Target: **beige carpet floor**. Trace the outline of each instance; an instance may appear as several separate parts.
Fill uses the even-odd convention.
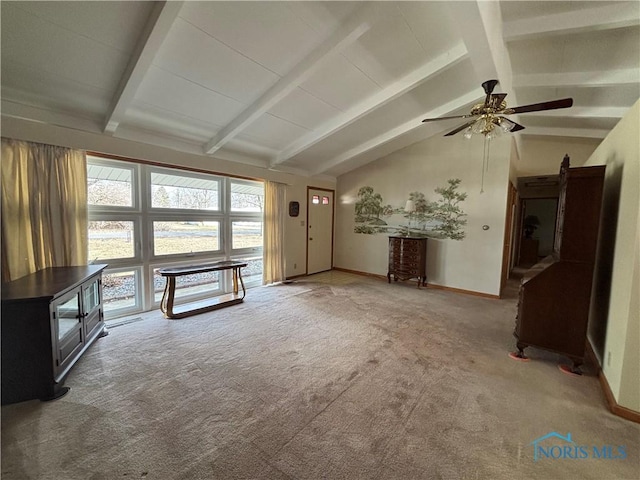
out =
[[[389,284],[380,280],[331,271],[289,284],[251,289],[242,305],[179,320],[165,320],[157,311],[142,315],[144,320],[112,328],[109,336],[95,342],[66,379],[71,391],[60,400],[46,403],[31,401],[2,407],[2,479],[162,479],[636,479],[640,477],[640,426],[608,413],[597,378],[588,369],[583,377],[570,377],[557,370],[559,356],[530,348],[531,363],[512,361],[515,295],[500,301],[432,289],[418,289],[406,283]],[[532,441],[551,432],[571,435],[575,446],[623,446],[627,458],[540,458],[535,462]],[[545,440],[546,447],[565,446],[557,437]]]

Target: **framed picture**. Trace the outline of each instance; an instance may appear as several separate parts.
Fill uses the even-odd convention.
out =
[[[292,217],[296,217],[299,215],[300,205],[299,207],[299,202],[295,201],[290,201],[289,204],[289,215]]]

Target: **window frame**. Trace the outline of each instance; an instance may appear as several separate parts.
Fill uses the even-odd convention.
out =
[[[119,211],[122,213],[136,212],[137,213],[141,211],[141,198],[139,188],[138,189],[140,174],[140,165],[121,161],[102,157],[87,153],[86,157],[86,162],[95,165],[117,169],[131,170],[132,202],[132,206],[102,205],[95,205],[87,203],[88,209],[90,213],[112,213]]]
[[[134,277],[135,290],[134,297],[134,305],[113,309],[107,312],[103,301],[103,311],[104,315],[107,320],[118,317],[140,312],[143,304],[143,291],[142,287],[143,279],[143,270],[142,266],[124,266],[122,267],[104,269],[103,275],[115,274],[125,272],[134,271]],[[104,285],[102,285],[102,289],[104,289]]]
[[[88,205],[89,221],[132,221],[134,226],[134,257],[114,259],[98,259],[99,262],[109,264],[104,274],[135,271],[136,306],[104,313],[107,320],[126,315],[158,309],[160,302],[155,300],[154,269],[212,262],[222,260],[263,258],[263,246],[232,249],[232,221],[253,221],[261,223],[264,236],[264,204],[259,212],[231,211],[231,195],[232,183],[260,186],[264,193],[264,181],[234,177],[217,173],[198,172],[179,167],[168,167],[88,151],[86,163],[131,170],[132,192],[132,207],[95,205]],[[152,207],[151,173],[154,173],[218,181],[218,210]],[[218,249],[199,252],[155,255],[153,221],[177,221],[181,222],[217,221],[219,226]],[[232,288],[231,273],[226,271],[219,274],[219,288],[200,294],[185,295],[176,299],[176,304],[187,303],[230,292]],[[262,275],[255,275],[255,279],[244,283],[248,286],[262,285]]]
[[[190,215],[195,213],[203,215],[222,215],[225,210],[224,200],[225,196],[225,178],[215,174],[198,173],[177,169],[154,166],[147,166],[145,173],[145,181],[148,191],[146,197],[149,213],[161,213],[171,215],[171,214]],[[218,184],[218,209],[214,210],[208,209],[202,209],[163,207],[153,207],[153,199],[151,178],[153,173],[162,174],[171,176],[200,179],[204,176],[212,178],[205,179],[211,181],[215,180]]]
[[[88,218],[89,222],[98,221],[106,221],[115,222],[120,221],[133,223],[133,257],[99,258],[95,259],[88,257],[88,261],[91,263],[106,263],[110,265],[130,264],[132,262],[139,263],[142,259],[142,240],[141,242],[142,229],[141,222],[137,215],[131,215],[115,213],[112,216],[105,212],[95,213],[90,212]]]
[[[224,256],[223,240],[224,236],[224,222],[218,218],[205,218],[198,216],[191,216],[188,218],[173,216],[162,216],[150,215],[148,220],[149,238],[149,257],[150,261],[170,260],[175,258],[176,262],[186,258],[194,259],[195,258],[209,258],[212,256]],[[155,242],[156,244],[154,225],[155,222],[192,222],[208,221],[218,222],[218,248],[214,249],[195,252],[190,252],[163,254],[155,254]]]

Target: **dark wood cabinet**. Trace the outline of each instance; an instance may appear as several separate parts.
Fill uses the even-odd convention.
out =
[[[418,278],[418,287],[426,285],[426,262],[427,238],[417,237],[389,236],[389,257],[387,278],[390,284],[392,275],[395,281],[400,280],[406,280],[414,278]]]
[[[87,266],[47,268],[10,282],[2,284],[1,339],[2,404],[12,403],[39,398],[43,400],[58,398],[69,390],[63,384],[68,372],[90,345],[105,332],[102,304],[102,272],[107,265],[91,265]]]
[[[539,241],[536,239],[527,238],[523,238],[521,241],[520,248],[519,265],[530,266],[534,265],[538,260]]]
[[[560,193],[556,223],[556,235],[553,253],[527,271],[522,278],[519,293],[518,309],[514,334],[517,340],[518,357],[525,358],[524,350],[528,345],[555,352],[569,357],[573,363],[572,372],[577,373],[584,360],[590,302],[604,181],[605,166],[569,168],[569,158],[565,156],[560,171]]]

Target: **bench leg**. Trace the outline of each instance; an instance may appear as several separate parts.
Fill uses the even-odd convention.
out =
[[[166,318],[174,318],[173,307],[174,303],[175,291],[175,286],[176,284],[175,277],[167,277],[167,281],[163,295],[160,305],[160,309]]]
[[[239,269],[238,268],[233,268],[232,270],[233,288],[233,292],[236,296],[238,293],[238,273]]]
[[[241,287],[242,285],[242,291],[243,291],[241,299],[245,299],[244,298],[246,294],[245,286],[242,278],[242,274],[240,269],[238,269],[238,277],[240,281]],[[237,292],[237,287],[236,289],[236,294]]]

